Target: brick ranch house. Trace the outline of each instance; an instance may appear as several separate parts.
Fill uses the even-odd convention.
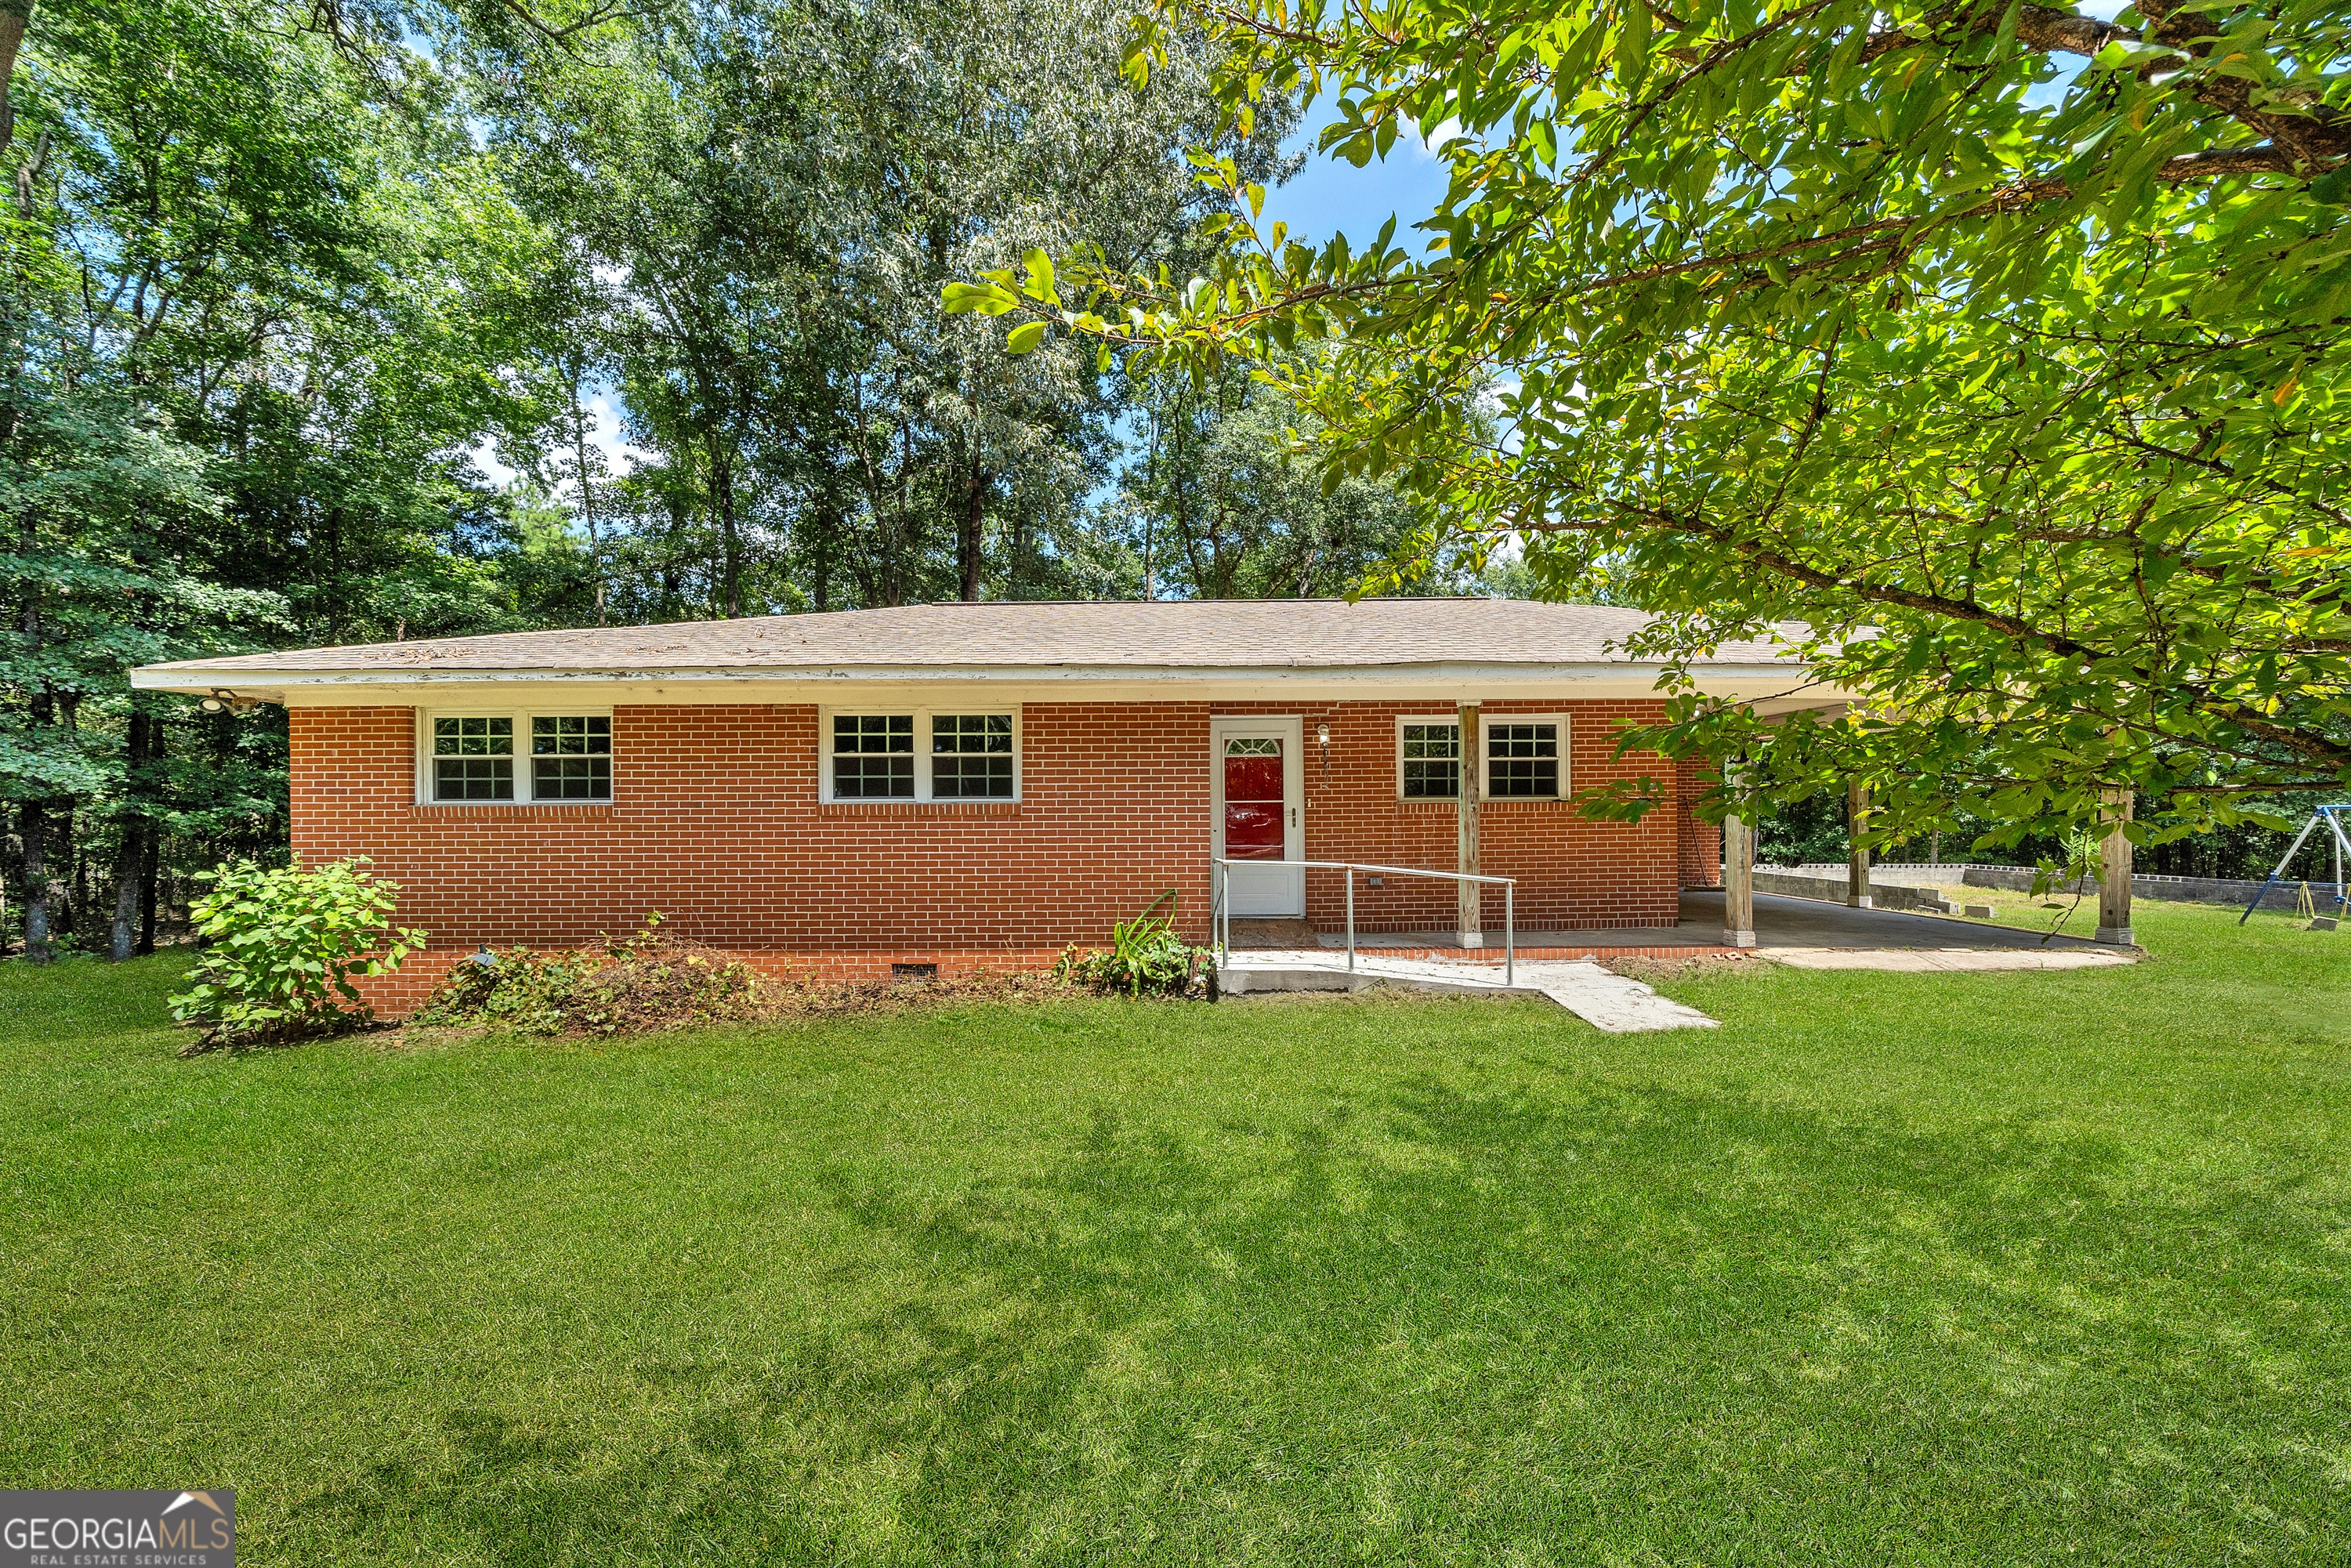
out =
[[[1644,617],[1625,610],[1475,599],[956,603],[654,626],[549,632],[340,647],[157,664],[133,673],[137,688],[261,699],[289,710],[292,846],[306,863],[360,854],[401,888],[400,919],[431,931],[429,950],[373,992],[380,1005],[407,1005],[476,945],[568,946],[629,930],[657,908],[679,933],[738,952],[767,968],[852,977],[886,974],[893,964],[1041,966],[1069,942],[1095,944],[1170,887],[1194,940],[1210,934],[1211,857],[1232,858],[1234,914],[1340,927],[1341,877],[1279,862],[1343,861],[1514,876],[1520,931],[1592,934],[1600,947],[1677,924],[1680,890],[1719,881],[1721,833],[1691,815],[1700,779],[1650,754],[1614,756],[1618,728],[1659,716],[1658,669],[1621,651]],[[1831,703],[1782,648],[1732,643],[1695,671],[1703,691],[1771,711]],[[1452,883],[1358,877],[1357,923],[1365,933],[1453,929],[1460,914]],[[1587,821],[1566,801],[1574,789],[1642,773],[1667,780],[1673,802],[1637,824]],[[1482,913],[1499,940],[1500,897],[1489,891]]]

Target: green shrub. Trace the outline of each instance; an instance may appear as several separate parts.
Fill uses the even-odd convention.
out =
[[[168,998],[176,1021],[208,1030],[193,1050],[246,1043],[275,1044],[363,1026],[374,1017],[350,982],[350,976],[388,973],[426,941],[426,933],[392,925],[398,884],[374,880],[360,860],[338,861],[308,871],[296,865],[265,868],[245,860],[197,876],[213,885],[193,906],[194,931],[205,946],[186,978],[194,984]]]
[[[1184,995],[1192,991],[1199,975],[1201,952],[1185,941],[1174,929],[1180,896],[1172,887],[1152,902],[1135,920],[1115,924],[1111,949],[1081,951],[1073,945],[1062,954],[1057,972],[1065,980],[1105,990],[1121,990],[1138,998],[1145,993]],[[1164,904],[1168,911],[1164,916],[1155,914]]]
[[[411,1021],[426,1025],[507,1028],[540,1035],[620,1035],[717,1022],[753,1020],[771,1010],[773,989],[744,964],[716,950],[665,936],[660,930],[664,916],[653,911],[635,936],[595,948],[539,952],[519,946],[494,953],[486,950],[460,962]]]

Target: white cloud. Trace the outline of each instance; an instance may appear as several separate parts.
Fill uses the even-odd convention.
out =
[[[629,443],[625,436],[622,406],[615,393],[600,390],[590,397],[588,407],[594,420],[589,434],[590,443],[602,454],[606,477],[621,477],[632,472],[639,465],[651,460],[653,455]],[[495,486],[504,489],[523,476],[502,461],[493,443],[486,438],[469,451],[474,464]],[[574,489],[569,478],[559,480],[553,487],[556,495],[568,498]]]
[[[474,465],[488,480],[494,487],[504,489],[518,477],[517,471],[500,462],[491,440],[486,437],[470,450],[469,455]]]
[[[1417,150],[1418,155],[1431,162],[1440,161],[1443,148],[1447,141],[1464,133],[1458,119],[1448,119],[1419,135],[1400,137],[1400,141],[1407,142]]]
[[[613,476],[626,476],[654,455],[629,444],[624,436],[622,406],[614,393],[600,391],[590,400],[590,408],[596,421],[589,439],[603,453],[607,472]]]

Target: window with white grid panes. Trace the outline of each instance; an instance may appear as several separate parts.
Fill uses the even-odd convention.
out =
[[[877,801],[985,802],[1015,800],[1019,797],[1018,713],[938,709],[894,711],[825,711],[820,716],[824,748],[821,799],[840,802]]]
[[[932,715],[931,790],[936,800],[1011,800],[1014,794],[1014,753],[1012,716],[989,714]]]
[[[1568,725],[1563,716],[1484,716],[1481,725],[1481,758],[1485,800],[1558,800],[1567,792],[1566,747]]]
[[[1399,718],[1397,752],[1398,796],[1405,800],[1456,800],[1458,794],[1460,773],[1459,726],[1455,719],[1405,716]]]
[[[419,796],[426,803],[610,803],[613,794],[612,723],[609,714],[517,712],[430,713],[422,716]]]

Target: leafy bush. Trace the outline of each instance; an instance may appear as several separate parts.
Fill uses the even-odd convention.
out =
[[[206,945],[186,978],[194,984],[169,998],[175,1020],[208,1030],[191,1051],[238,1043],[277,1044],[363,1026],[374,1018],[349,977],[389,972],[426,941],[427,933],[392,925],[399,885],[372,878],[361,859],[339,861],[308,871],[297,865],[267,868],[243,860],[197,876],[213,886],[193,907],[195,935]]]
[[[1145,993],[1184,995],[1190,993],[1198,980],[1202,953],[1185,941],[1175,929],[1180,894],[1172,887],[1152,902],[1134,920],[1115,924],[1111,949],[1081,951],[1074,944],[1063,953],[1056,972],[1064,980],[1102,990],[1123,990],[1137,998]],[[1165,904],[1166,915],[1155,914]]]
[[[746,966],[721,952],[662,934],[663,915],[653,911],[636,935],[601,947],[538,953],[520,945],[497,953],[484,952],[458,964],[411,1021],[426,1025],[504,1027],[540,1035],[616,1035],[708,1023],[755,1020],[773,1009],[772,987]]]

